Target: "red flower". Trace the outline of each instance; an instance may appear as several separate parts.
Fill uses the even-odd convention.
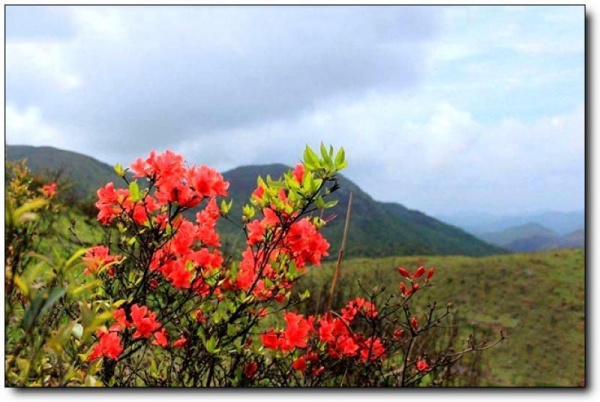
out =
[[[216,233],[216,222],[220,215],[220,212],[216,202],[216,198],[212,197],[205,208],[200,212],[196,214],[196,220],[197,224],[196,233],[196,239],[202,242],[204,246],[208,246],[221,247],[219,233]]]
[[[418,268],[413,275],[413,279],[416,279],[422,276],[425,272],[425,268],[422,266]]]
[[[110,329],[114,328],[118,328],[118,330],[121,330],[127,328],[131,326],[131,323],[127,321],[125,310],[123,308],[119,308],[113,312],[113,318],[118,322]]]
[[[243,369],[244,373],[248,379],[252,379],[257,371],[258,369],[258,364],[255,362],[250,362],[245,364]]]
[[[148,338],[157,330],[162,326],[156,320],[156,313],[147,310],[149,309],[145,306],[141,306],[141,307],[135,304],[131,308],[131,317],[136,331],[133,335],[134,339],[141,337]]]
[[[53,198],[57,191],[57,184],[55,183],[50,183],[52,184],[47,184],[42,186],[41,190],[44,195],[49,198]]]
[[[257,200],[262,200],[262,198],[264,194],[264,188],[263,186],[259,186],[253,191],[252,196]]]
[[[316,228],[308,218],[305,218],[292,224],[286,237],[284,240],[286,248],[290,250],[297,266],[303,268],[307,263],[319,266],[322,258],[328,256],[328,250],[330,246],[326,239],[318,232]],[[271,209],[265,209],[265,222],[267,213]]]
[[[186,338],[182,335],[180,338],[173,343],[173,347],[181,348],[182,347],[186,345],[188,341],[187,338]]]
[[[265,348],[274,349],[276,349],[278,345],[278,337],[276,332],[272,329],[271,329],[265,333],[260,335],[261,340]]]
[[[110,182],[103,187],[97,190],[98,201],[94,205],[100,210],[97,217],[101,224],[108,225],[122,209],[118,204],[119,198],[112,182]]]
[[[105,356],[117,361],[119,356],[122,352],[123,348],[121,344],[121,340],[116,332],[108,332],[100,330],[96,332],[99,337],[99,342],[95,344],[92,353],[88,357],[87,361],[92,361],[99,358]]]
[[[295,347],[306,348],[308,339],[310,332],[314,332],[314,328],[312,324],[313,319],[315,318],[311,317],[307,320],[301,315],[290,312],[287,312],[284,318],[286,322],[287,326],[282,335],[283,337],[280,341],[281,350],[285,352],[294,349]]]
[[[171,265],[173,268],[169,274],[167,275],[167,279],[171,281],[174,286],[180,289],[186,289],[190,287],[192,274],[191,272],[187,270],[184,261],[178,260]]]
[[[298,357],[300,358],[296,359],[292,365],[292,367],[293,369],[301,372],[304,373],[306,369],[306,361],[305,357]]]
[[[155,339],[152,342],[153,345],[160,346],[164,348],[166,347],[168,343],[167,334],[165,329],[164,327],[159,331],[155,332],[154,335]]]
[[[344,355],[349,356],[353,356],[358,352],[359,347],[351,336],[343,336],[338,338],[337,346],[337,350]]]
[[[416,364],[416,369],[421,372],[427,372],[431,370],[431,369],[429,365],[426,361],[421,359]]]
[[[302,184],[305,171],[304,165],[302,164],[297,164],[294,169],[293,171],[293,175],[297,182],[301,184]]]
[[[224,180],[221,174],[215,170],[204,165],[198,167],[195,166],[188,170],[186,177],[187,181],[199,197],[214,197],[218,195],[222,196],[226,196],[229,183]]]
[[[335,341],[334,330],[335,326],[333,321],[332,321],[330,316],[322,318],[319,322],[319,337],[320,341],[325,342]]]
[[[259,220],[255,219],[250,223],[246,225],[248,232],[248,245],[254,245],[262,241],[263,239],[264,228]]]
[[[381,359],[385,357],[385,348],[381,342],[380,338],[376,338],[373,341],[373,338],[369,338],[365,343],[360,353],[360,357],[362,361],[373,360]]]

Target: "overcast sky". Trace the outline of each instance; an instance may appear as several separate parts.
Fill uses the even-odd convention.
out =
[[[189,163],[205,163],[224,171],[240,165],[280,162],[292,165],[299,161],[306,143],[316,148],[320,142],[345,147],[350,167],[343,173],[378,200],[398,202],[433,215],[473,211],[507,214],[549,210],[567,211],[584,209],[584,7],[572,6],[321,7],[158,7],[86,6],[72,7],[6,6],[6,144],[49,145],[90,155],[111,164],[128,164],[151,150],[172,149],[183,154]]]

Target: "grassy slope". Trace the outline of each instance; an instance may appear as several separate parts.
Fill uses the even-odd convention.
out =
[[[584,333],[585,329],[584,300],[585,278],[583,249],[553,251],[530,254],[518,254],[475,258],[458,256],[440,257],[393,257],[374,259],[351,259],[343,263],[337,304],[345,303],[353,295],[360,294],[357,279],[368,289],[376,283],[387,283],[390,291],[396,291],[400,279],[394,268],[401,265],[412,270],[421,265],[436,267],[434,287],[428,289],[417,299],[417,303],[424,306],[429,301],[436,301],[442,305],[451,302],[458,309],[464,329],[475,328],[477,333],[486,332],[497,338],[501,329],[511,339],[485,352],[487,371],[482,386],[577,386],[584,377]],[[302,281],[299,288],[308,287],[316,301],[323,290],[328,289],[333,267],[329,264],[312,270]]]

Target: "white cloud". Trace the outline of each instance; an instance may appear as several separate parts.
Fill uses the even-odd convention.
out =
[[[217,165],[222,170],[242,164],[280,162],[292,165],[298,161],[306,143],[314,147],[323,142],[346,148],[349,165],[346,174],[377,199],[397,202],[431,213],[445,212],[450,207],[455,210],[474,209],[492,211],[555,209],[574,209],[570,205],[583,205],[583,156],[584,150],[583,103],[569,113],[543,117],[532,122],[510,119],[494,124],[477,121],[467,112],[449,103],[441,103],[425,106],[419,99],[402,96],[374,94],[367,98],[350,104],[328,105],[297,119],[281,121],[248,129],[223,132],[178,148],[187,158]],[[551,197],[554,191],[560,191],[556,184],[561,182],[561,197]]]
[[[5,109],[6,130],[14,140],[14,144],[24,144],[39,145],[58,144],[62,143],[61,138],[60,130],[44,121],[40,108],[30,107],[23,110],[17,109],[14,105],[8,104]]]
[[[192,163],[208,163],[224,170],[243,164],[282,162],[292,165],[298,161],[306,144],[316,147],[321,141],[346,148],[350,165],[346,174],[378,199],[398,202],[431,213],[473,208],[502,211],[512,208],[579,208],[583,203],[583,19],[577,10],[552,7],[457,7],[374,7],[64,7],[52,15],[38,14],[47,27],[31,24],[7,39],[7,142],[57,146],[89,154],[109,163],[129,163],[153,149],[171,148],[182,153]],[[565,194],[555,195],[557,183],[564,183]]]

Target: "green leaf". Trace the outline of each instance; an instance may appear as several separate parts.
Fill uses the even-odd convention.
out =
[[[315,199],[315,206],[320,209],[324,209],[326,204],[325,203],[322,197],[321,198],[320,196]]]
[[[335,159],[335,166],[337,170],[340,170],[347,166],[347,163],[345,157],[345,151],[343,147],[337,152]]]
[[[139,188],[137,181],[132,181],[129,185],[129,190],[131,199],[133,202],[137,202],[141,200],[141,196]]]
[[[213,335],[209,340],[205,342],[205,347],[209,354],[214,354],[218,353],[219,349],[217,349],[217,337],[216,339]]]
[[[53,290],[46,299],[45,302],[40,311],[40,315],[42,314],[50,308],[65,294],[66,290],[66,289],[62,287],[58,287]]]
[[[333,207],[337,204],[339,200],[332,200],[325,203],[324,208],[327,209]]]
[[[15,210],[15,214],[17,217],[23,213],[35,210],[42,208],[48,204],[48,200],[44,199],[39,199],[39,198],[31,201],[23,205]]]
[[[89,249],[78,249],[69,259],[65,264],[65,267],[68,268],[78,259],[85,254],[88,250]]]
[[[321,155],[325,163],[330,170],[334,170],[334,165],[330,152],[333,153],[332,147],[328,153],[327,149],[323,143],[321,143],[320,148]]]
[[[28,285],[22,280],[20,276],[15,275],[13,281],[14,279],[14,282],[18,287],[21,291],[21,292],[24,296],[29,297],[29,294],[30,290]]]
[[[102,281],[97,279],[79,286],[71,291],[70,290],[70,295],[75,298],[83,292],[97,287],[101,287]]]
[[[316,153],[307,145],[303,156],[303,160],[306,167],[310,170],[318,168],[321,166],[320,161]]]

